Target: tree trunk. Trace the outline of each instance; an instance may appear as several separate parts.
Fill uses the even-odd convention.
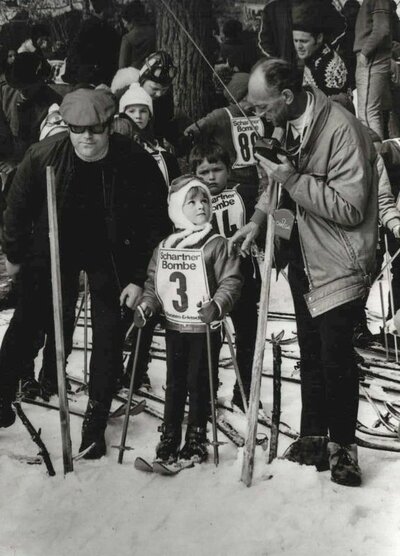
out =
[[[192,43],[164,6],[160,0],[155,0],[154,4],[156,20],[158,48],[166,51],[171,55],[178,70],[173,84],[174,90],[174,101],[177,115],[181,114],[187,116],[193,121],[203,116],[209,111],[212,89],[212,72]],[[177,17],[179,21],[209,59],[212,52],[212,13],[211,0],[163,0]]]

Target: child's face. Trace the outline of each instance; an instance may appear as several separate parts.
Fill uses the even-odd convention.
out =
[[[212,195],[216,195],[222,192],[227,186],[229,174],[228,168],[226,166],[223,161],[210,162],[205,158],[198,166],[196,171],[196,175],[204,180],[208,185],[210,191]]]
[[[149,109],[146,105],[128,105],[125,110],[125,114],[141,129],[145,129],[147,126],[151,117]]]
[[[204,192],[196,192],[192,189],[187,193],[182,209],[183,213],[188,219],[192,223],[196,225],[201,225],[207,223],[210,219],[211,211],[208,197],[206,195]]]

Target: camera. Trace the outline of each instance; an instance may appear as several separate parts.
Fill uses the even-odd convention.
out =
[[[274,138],[258,138],[254,145],[254,152],[267,159],[277,164],[282,163],[278,157],[278,153],[282,155],[287,156],[286,152],[281,146],[278,140]]]

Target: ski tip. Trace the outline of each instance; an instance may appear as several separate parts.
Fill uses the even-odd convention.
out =
[[[96,444],[94,441],[93,443],[84,450],[83,450],[77,454],[73,457],[73,461],[78,461],[83,458],[87,455],[93,450],[96,445]]]
[[[134,462],[134,466],[137,470],[145,472],[152,473],[153,471],[153,466],[148,461],[141,457],[136,457]]]
[[[176,475],[183,470],[194,467],[196,461],[190,460],[178,460],[177,462],[171,463],[167,463],[160,461],[153,461],[153,472],[166,476],[172,476]]]

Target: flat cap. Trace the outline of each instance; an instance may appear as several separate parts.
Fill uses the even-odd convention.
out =
[[[63,119],[68,125],[90,126],[105,123],[113,117],[117,109],[115,100],[111,92],[103,89],[85,89],[81,88],[65,95],[60,107],[60,113]]]

